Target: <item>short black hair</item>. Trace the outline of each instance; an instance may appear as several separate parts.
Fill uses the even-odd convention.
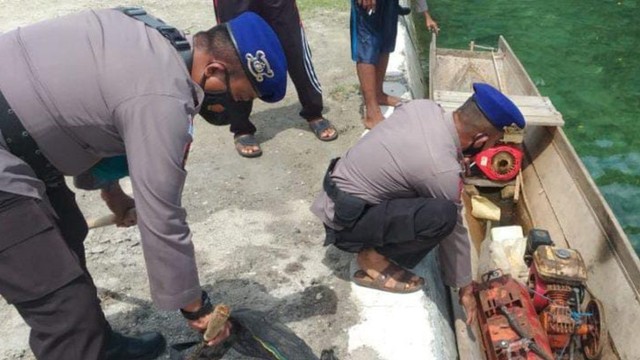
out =
[[[193,38],[193,42],[195,47],[220,60],[228,64],[229,70],[232,74],[242,70],[241,62],[227,28],[223,23],[222,25],[217,25],[205,31],[201,31],[195,34]]]
[[[487,119],[474,100],[472,96],[462,105],[456,110],[460,117],[465,132],[472,133],[485,133],[491,135],[502,131],[498,129]]]

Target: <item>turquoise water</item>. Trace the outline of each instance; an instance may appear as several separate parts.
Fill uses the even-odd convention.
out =
[[[441,26],[438,47],[467,48],[469,41],[475,40],[476,44],[496,46],[499,34],[505,37],[544,96],[549,96],[558,110],[563,114],[566,124],[564,130],[628,235],[637,252],[640,253],[640,133],[640,19],[640,1],[566,0],[517,1],[499,0],[472,1],[430,0],[431,14]],[[428,37],[425,30],[420,37],[421,44],[428,45]],[[421,23],[417,23],[420,30],[425,28]]]

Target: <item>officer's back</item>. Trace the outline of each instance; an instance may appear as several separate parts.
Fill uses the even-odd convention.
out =
[[[90,154],[101,157],[124,153],[119,120],[126,117],[119,112],[132,101],[143,101],[145,96],[165,96],[184,100],[186,109],[194,112],[193,96],[194,87],[183,61],[167,40],[154,29],[115,10],[94,10],[59,18],[16,29],[0,36],[0,88],[28,130],[54,165],[65,172],[75,174],[97,159]],[[64,153],[73,155],[73,161],[65,160]],[[126,116],[127,121],[135,121],[136,116]],[[52,145],[59,149],[52,153]]]

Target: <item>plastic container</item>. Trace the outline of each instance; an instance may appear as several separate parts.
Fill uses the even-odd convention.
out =
[[[479,260],[479,274],[484,274],[492,270],[501,269],[504,274],[510,274],[513,278],[526,284],[528,278],[529,270],[523,259],[526,247],[526,239],[521,226],[504,226],[491,228],[490,236],[485,239],[481,244]]]

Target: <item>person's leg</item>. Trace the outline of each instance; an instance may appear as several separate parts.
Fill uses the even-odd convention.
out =
[[[3,229],[3,235],[0,240],[0,293],[9,303],[13,304],[31,329],[30,338],[30,345],[37,358],[56,359],[103,359],[107,334],[107,324],[99,305],[95,287],[89,277],[85,275],[78,258],[65,242],[60,231],[45,206],[38,200],[0,192],[0,223]]]
[[[391,213],[400,214],[407,209],[409,210],[397,220],[390,224],[386,230],[385,246],[379,249],[380,253],[400,265],[407,268],[413,268],[436,246],[453,231],[458,219],[458,208],[452,201],[441,199],[422,199],[413,201],[409,200],[398,201],[392,205]],[[412,229],[412,231],[403,231],[403,229]],[[403,216],[406,221],[400,221]]]
[[[394,52],[396,41],[399,5],[397,0],[385,1],[382,11],[383,21],[382,26],[383,26],[380,58],[376,67],[376,96],[377,100],[380,105],[395,106],[400,103],[401,99],[397,97],[386,94],[383,90],[383,85],[388,65],[390,53]]]
[[[47,206],[41,201],[11,194],[0,192],[0,222],[6,234],[0,240],[0,293],[9,303],[13,304],[31,329],[30,345],[37,358],[58,359],[104,359],[108,360],[153,359],[163,351],[165,346],[164,338],[158,333],[150,333],[137,337],[125,337],[112,331],[103,314],[95,285],[86,267],[83,244],[87,231],[87,225],[75,201],[75,195],[63,183],[60,187],[46,189],[49,202],[59,217],[54,218]]]
[[[308,120],[322,117],[323,104],[322,89],[312,62],[312,56],[295,0],[262,0],[260,9],[260,13],[274,30],[281,43],[287,60],[288,72],[295,87],[302,107],[300,116]]]
[[[314,69],[311,52],[295,1],[287,0],[264,0],[261,4],[261,13],[277,34],[284,50],[288,66],[288,72],[295,87],[302,107],[300,115],[310,123],[317,123],[322,120],[323,102],[321,85]],[[322,130],[318,136],[321,140],[335,138],[336,131],[334,127],[330,126]]]
[[[105,359],[105,352],[109,334],[108,325],[100,308],[93,283],[89,277],[83,275],[57,290],[36,300],[14,304],[20,314],[31,329],[29,341],[30,346],[37,359]]]
[[[362,62],[358,62],[356,66],[357,74],[359,79],[361,92],[362,93],[365,107],[365,112],[363,121],[365,128],[370,129],[374,127],[384,119],[377,96],[377,65]]]
[[[220,24],[228,21],[236,17],[242,13],[246,11],[252,11],[257,12],[256,9],[255,0],[213,0],[213,4],[217,23]]]
[[[72,305],[69,309],[86,307],[97,313],[88,315],[95,317],[91,322],[99,324],[106,334],[105,360],[135,359],[139,360],[154,358],[164,350],[165,342],[161,334],[152,332],[139,335],[135,337],[125,336],[113,331],[105,319],[101,309],[96,287],[86,265],[84,241],[88,232],[88,228],[84,217],[75,200],[75,194],[63,183],[56,188],[47,188],[46,194],[54,210],[59,215],[55,222],[65,242],[71,251],[77,256],[79,264],[84,271],[84,276],[78,284],[62,289],[60,293],[48,301],[38,301],[37,304],[43,303],[40,309],[33,307],[38,311],[43,311],[42,307],[49,309],[61,308],[64,313],[68,302]],[[69,293],[76,297],[71,301],[65,298]],[[79,297],[73,292],[86,293]],[[70,328],[67,332],[73,332],[74,328]],[[73,342],[77,335],[73,334]],[[98,307],[92,306],[94,302]]]
[[[381,54],[379,58],[378,64],[376,66],[376,100],[379,105],[391,106],[396,107],[402,100],[398,97],[386,94],[383,90],[383,86],[388,65],[390,53],[386,52]]]
[[[385,32],[389,30],[389,5],[384,2],[376,2],[376,11],[370,14],[364,11],[356,2],[352,0],[351,21],[351,30],[352,58],[356,63],[356,68],[365,107],[363,122],[366,128],[372,128],[384,119],[378,100],[378,93],[382,91],[382,85],[388,61],[389,44],[384,43],[387,38]]]
[[[259,156],[262,152],[259,144],[255,138],[256,128],[250,120],[250,115],[252,111],[253,101],[232,101],[226,108],[229,113],[230,129],[234,137],[234,144],[238,153],[242,156],[247,157],[254,157]],[[255,0],[214,0],[213,2],[216,19],[218,24],[226,22],[247,11],[253,11],[259,13],[259,7]]]
[[[404,282],[409,287],[414,287],[421,282],[421,278],[404,271],[400,271],[393,263],[409,268],[413,267],[432,249],[453,230],[457,220],[457,208],[453,202],[442,199],[420,198],[409,198],[392,200],[370,207],[352,228],[335,232],[335,245],[344,250],[358,253],[357,258],[358,264],[370,279],[376,279],[390,267],[392,275],[384,282],[384,287],[390,289],[397,288],[398,282]]]
[[[250,121],[249,117],[252,110],[253,101],[248,101],[246,102],[231,102],[228,106],[230,125],[230,130],[234,135],[234,141],[237,152],[242,156],[247,157],[254,157],[259,156],[262,152],[259,144],[254,136],[257,130],[254,124]]]
[[[282,45],[287,61],[289,74],[295,86],[302,109],[299,115],[308,121],[310,127],[320,140],[329,141],[337,138],[337,131],[328,120],[324,119],[322,115],[323,107],[322,89],[312,63],[312,57],[295,1],[287,0],[264,0],[255,2],[255,11],[266,20],[276,33]]]

